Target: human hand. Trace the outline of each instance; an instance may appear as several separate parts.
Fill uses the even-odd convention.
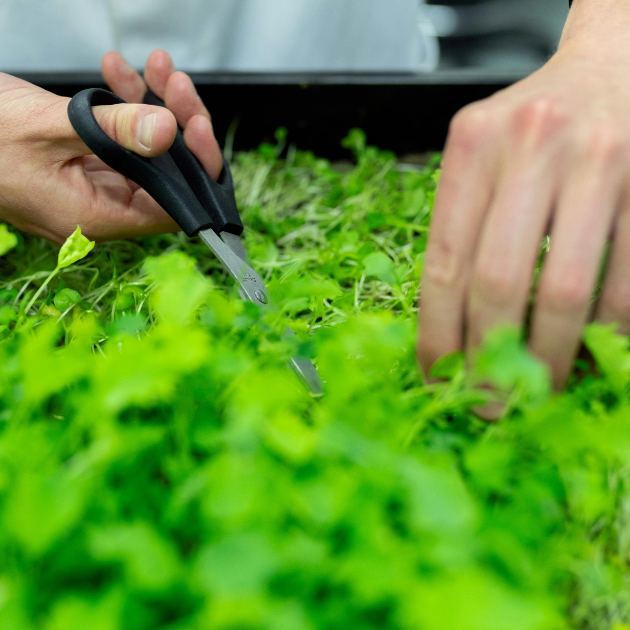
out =
[[[420,333],[417,352],[420,365],[426,372],[440,356],[462,349],[474,351],[490,328],[499,324],[523,325],[534,270],[543,236],[549,233],[551,245],[539,281],[529,340],[530,349],[551,367],[555,389],[563,389],[575,358],[584,325],[590,316],[604,323],[618,322],[620,332],[630,334],[630,60],[622,43],[630,27],[630,5],[604,0],[592,3],[576,0],[558,53],[536,74],[488,99],[464,108],[453,120],[448,139],[426,256],[420,299]],[[605,247],[610,239],[612,246],[605,284],[597,305],[592,306],[592,298]],[[612,22],[608,30],[601,24],[608,19]],[[588,13],[597,8],[597,17]]]
[[[79,224],[89,238],[99,241],[178,230],[176,224],[145,191],[108,167],[92,154],[73,129],[67,114],[68,98],[60,97],[12,76],[0,73],[0,220],[7,221],[19,229],[40,235],[56,242],[63,242]],[[156,94],[165,100],[170,109],[140,104],[146,88],[144,81],[116,52],[108,53],[103,59],[103,74],[110,88],[130,104],[94,107],[95,117],[107,134],[121,144],[143,156],[152,157],[165,152],[173,142],[178,122],[183,127],[186,142],[212,176],[217,178],[222,167],[222,158],[212,130],[209,114],[199,99],[189,78],[182,73],[174,72],[170,58],[164,51],[154,51],[149,58],[145,71],[147,83]]]

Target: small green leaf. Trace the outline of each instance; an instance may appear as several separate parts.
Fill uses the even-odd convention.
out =
[[[16,246],[18,242],[18,239],[16,235],[8,231],[6,224],[0,224],[0,256],[5,254]]]
[[[342,147],[352,150],[352,151],[357,159],[366,152],[366,135],[364,131],[354,127],[341,142]]]
[[[428,375],[433,378],[444,379],[451,380],[464,368],[464,352],[459,351],[441,357],[431,368]]]
[[[373,276],[393,287],[399,285],[392,260],[385,254],[381,252],[376,252],[363,259],[363,263],[365,267],[366,276]]]
[[[123,311],[132,308],[134,305],[134,298],[132,294],[128,292],[122,292],[117,295],[115,302],[116,310],[119,311]]]
[[[211,283],[197,271],[194,259],[181,252],[174,251],[156,258],[152,257],[146,258],[144,265],[145,270],[151,281],[156,284],[156,289],[151,296],[151,303],[155,309],[165,321],[178,324],[184,324],[190,321],[193,315],[206,299],[211,289]]]
[[[617,325],[603,325],[595,323],[586,327],[584,335],[584,342],[594,357],[599,367],[614,387],[620,392],[626,388],[630,379],[630,351],[627,337],[616,334]]]
[[[18,289],[6,289],[4,290],[0,290],[0,303],[7,303],[15,300],[18,294]]]
[[[11,322],[17,320],[17,315],[13,307],[7,305],[0,307],[0,325],[7,325]]]
[[[119,334],[124,335],[135,336],[141,332],[146,326],[146,318],[140,315],[134,314],[123,314],[112,321],[110,334],[115,335]]]
[[[63,311],[70,307],[73,304],[78,304],[81,300],[80,294],[76,291],[68,288],[64,288],[56,294],[53,301],[55,306],[61,311]]]
[[[82,235],[80,225],[76,230],[65,242],[59,251],[57,268],[60,269],[67,267],[76,262],[84,258],[93,248],[95,243],[91,241]]]
[[[281,144],[285,143],[288,135],[288,129],[285,127],[280,127],[275,130],[274,136],[276,140],[279,144]]]
[[[517,328],[509,326],[503,326],[490,331],[485,338],[483,346],[473,357],[473,377],[480,383],[490,383],[503,390],[509,390],[518,387],[532,398],[538,400],[545,400],[551,390],[550,374],[547,366],[540,361],[529,352],[521,339],[520,332]]]

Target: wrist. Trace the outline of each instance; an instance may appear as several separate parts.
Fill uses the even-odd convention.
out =
[[[573,0],[573,5],[564,28],[558,51],[562,57],[566,54],[595,60],[599,62],[630,62],[630,0]]]

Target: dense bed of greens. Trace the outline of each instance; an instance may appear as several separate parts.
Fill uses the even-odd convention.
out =
[[[342,169],[292,149],[280,160],[282,144],[235,156],[234,169],[250,254],[283,312],[262,317],[255,306],[242,303],[203,244],[176,234],[98,246],[83,258],[90,246],[78,236],[61,252],[37,238],[15,235],[0,225],[0,630],[321,630],[482,630],[629,629],[630,618],[630,404],[627,394],[630,364],[627,342],[604,327],[590,326],[584,339],[598,366],[584,362],[568,393],[551,398],[547,370],[525,352],[516,331],[497,330],[467,370],[460,356],[448,357],[436,367],[437,385],[422,382],[414,362],[415,304],[437,174],[435,160],[424,169],[402,168],[391,155],[366,147],[363,134],[354,131],[345,142],[354,149],[358,164]],[[310,398],[284,364],[295,348],[280,338],[288,320],[298,334],[297,350],[313,356],[326,383],[322,399]],[[506,419],[493,427],[482,423],[469,411],[489,394],[471,384],[493,382],[507,393]]]

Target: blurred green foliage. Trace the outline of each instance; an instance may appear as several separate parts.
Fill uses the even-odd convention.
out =
[[[436,180],[438,157],[423,169],[401,169],[392,155],[374,150],[356,130],[346,141],[357,162],[345,170],[290,147],[284,159],[273,145],[235,156],[234,167],[249,253],[282,311],[263,317],[255,306],[241,303],[233,286],[203,244],[178,234],[102,245],[70,266],[57,266],[57,250],[36,237],[6,236],[0,267],[0,630],[371,630],[484,630],[627,629],[630,618],[630,419],[628,343],[609,328],[591,325],[584,339],[599,368],[585,360],[567,393],[551,397],[547,370],[526,352],[516,331],[496,330],[467,369],[460,354],[443,358],[433,369],[439,383],[426,384],[417,373],[414,357],[416,298]],[[326,386],[323,398],[310,398],[285,365],[294,351],[313,356]],[[489,427],[470,411],[496,396],[506,403],[505,420]],[[288,322],[298,334],[294,343],[281,336]],[[80,243],[69,254],[87,253],[88,245]],[[474,384],[498,386],[493,393]]]

